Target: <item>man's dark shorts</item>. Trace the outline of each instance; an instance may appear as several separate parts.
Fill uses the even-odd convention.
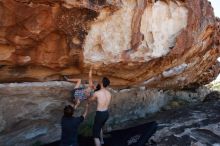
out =
[[[109,116],[109,112],[107,111],[96,111],[95,122],[94,120],[93,131],[93,137],[96,138],[100,138],[100,133],[102,128],[107,120]]]

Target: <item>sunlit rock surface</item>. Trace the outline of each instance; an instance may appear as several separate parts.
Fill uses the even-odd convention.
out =
[[[157,131],[151,139],[155,141],[157,146],[165,146],[163,145],[169,146],[173,145],[184,146],[206,146],[210,145],[215,146],[220,146],[220,116],[219,112],[220,104],[220,97],[218,93],[218,97],[213,100],[209,100],[209,101],[204,103],[196,104],[182,108],[177,109],[159,113],[147,120],[149,121],[156,120],[158,123],[158,127]],[[146,120],[141,122],[147,122]]]
[[[94,72],[95,80],[102,76],[109,76],[114,86],[121,86],[144,85],[148,87],[167,88],[182,88],[188,86],[202,85],[214,79],[220,70],[216,66],[216,61],[219,54],[219,21],[215,17],[210,3],[206,0],[162,0],[158,1],[150,0],[78,0],[65,0],[61,1],[51,0],[0,0],[0,82],[46,81],[51,80],[63,80],[63,75],[85,78],[90,65],[97,65]],[[204,74],[209,74],[205,77],[204,78]]]
[[[0,146],[29,146],[38,141],[45,143],[52,142],[60,139],[61,130],[60,127],[60,121],[63,114],[63,109],[65,105],[69,104],[71,91],[74,87],[73,84],[66,82],[61,82],[54,81],[50,82],[20,83],[0,84]],[[177,92],[169,90],[161,90],[153,89],[145,90],[143,86],[142,88],[136,88],[117,90],[110,89],[112,93],[112,100],[109,111],[111,115],[106,124],[105,130],[109,131],[126,125],[126,122],[133,120],[147,117],[148,115],[164,109],[170,109],[170,107],[165,106],[172,100],[178,98],[190,102],[197,102],[203,100],[205,96],[210,92],[207,89],[203,88],[192,91],[182,91]],[[94,116],[94,112],[96,111],[95,103],[90,105],[88,118],[84,121],[85,127],[91,127],[86,130],[90,134]],[[84,104],[83,102],[76,111],[75,115],[80,115],[84,109]]]

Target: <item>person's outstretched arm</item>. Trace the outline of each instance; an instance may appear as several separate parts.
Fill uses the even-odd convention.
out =
[[[97,95],[96,91],[90,98],[88,98],[89,103],[90,102],[95,100],[97,96],[96,93]]]
[[[83,122],[88,112],[88,102],[85,106],[85,110],[83,114],[79,117],[76,118],[76,122],[78,126]]]
[[[76,83],[75,88],[79,88],[81,83],[81,79],[70,79],[66,77],[65,78],[67,81]]]
[[[92,67],[90,67],[89,76],[89,86],[90,88],[94,88],[93,85],[92,72]]]
[[[87,103],[85,106],[85,110],[82,116],[85,118],[86,117],[88,112],[88,108],[89,104]]]

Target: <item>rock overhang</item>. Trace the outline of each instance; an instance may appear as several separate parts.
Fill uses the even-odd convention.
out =
[[[0,16],[6,19],[1,19],[0,32],[0,49],[2,53],[0,60],[0,82],[63,80],[63,75],[69,75],[73,77],[81,77],[85,79],[90,65],[100,66],[94,70],[94,78],[97,79],[103,76],[108,76],[112,81],[112,85],[117,86],[121,86],[144,85],[148,87],[169,88],[181,88],[193,84],[205,84],[214,78],[219,71],[216,61],[219,55],[219,20],[214,17],[213,10],[209,2],[200,0],[196,1],[191,1],[187,0],[183,1],[173,0],[160,1],[142,0],[138,1],[132,0],[127,1],[123,0],[108,0],[104,1],[94,0],[73,1],[67,0],[61,2],[55,1],[46,1],[36,0],[20,1],[6,0],[0,2],[3,11],[0,12]],[[208,72],[208,77],[202,77]]]

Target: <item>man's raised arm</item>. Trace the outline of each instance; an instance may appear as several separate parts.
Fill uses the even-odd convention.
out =
[[[97,95],[96,91],[88,100],[90,101],[94,101],[97,97],[96,93]]]
[[[89,87],[92,88],[93,88],[93,84],[92,73],[92,67],[90,67],[89,76]]]

